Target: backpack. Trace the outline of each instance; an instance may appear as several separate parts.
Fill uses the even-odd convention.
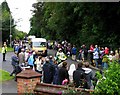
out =
[[[87,82],[85,78],[85,74],[84,70],[75,70],[73,73],[73,79],[75,86],[76,87],[85,88],[87,84]]]

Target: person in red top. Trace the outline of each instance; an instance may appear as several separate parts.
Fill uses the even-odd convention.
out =
[[[94,48],[94,46],[92,45],[90,45],[90,51],[93,52]]]
[[[94,47],[91,43],[89,51],[90,56],[89,56],[91,64],[93,64],[93,57]]]
[[[105,54],[107,54],[108,56],[109,52],[109,48],[107,47],[105,47],[105,52],[104,50]]]

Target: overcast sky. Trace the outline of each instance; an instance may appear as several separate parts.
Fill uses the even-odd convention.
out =
[[[17,27],[16,28],[21,31],[27,32],[28,33],[30,29],[30,24],[29,20],[32,16],[32,11],[29,10],[33,9],[32,4],[37,2],[37,0],[6,0],[7,2],[13,17],[17,25]],[[4,1],[5,0],[0,0],[0,3]]]

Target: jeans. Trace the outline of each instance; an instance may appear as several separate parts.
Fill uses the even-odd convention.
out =
[[[107,69],[108,67],[108,63],[104,62],[104,69]]]
[[[98,67],[98,59],[94,59],[97,69]]]

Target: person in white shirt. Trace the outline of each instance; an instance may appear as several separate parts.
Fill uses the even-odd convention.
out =
[[[28,48],[25,52],[25,62],[27,62],[29,56],[30,56]]]
[[[99,54],[97,50],[94,50],[93,57],[93,58],[95,62],[96,67],[98,68],[98,66]]]
[[[74,65],[73,62],[70,66],[70,68],[68,72],[70,81],[73,82],[73,73],[76,69],[75,63]]]
[[[36,71],[41,74],[42,74],[43,68],[42,70],[43,64],[42,56],[38,56],[38,58],[36,58],[36,60],[34,64],[36,64]]]

